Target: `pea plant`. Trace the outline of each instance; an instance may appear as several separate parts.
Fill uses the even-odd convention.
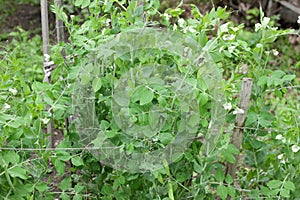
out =
[[[202,14],[196,5],[189,5],[188,18],[182,18],[186,12],[181,2],[174,8],[161,9],[160,1],[124,1],[76,0],[71,4],[67,4],[62,7],[51,5],[52,11],[63,21],[69,36],[68,41],[52,46],[50,56],[56,67],[51,76],[52,83],[43,82],[41,38],[37,36],[29,39],[25,31],[11,33],[13,38],[8,46],[1,48],[0,75],[0,196],[4,199],[161,199],[295,199],[299,198],[298,190],[300,154],[299,137],[299,80],[296,72],[274,65],[277,56],[286,53],[274,48],[278,38],[298,33],[292,29],[282,30],[273,26],[274,22],[260,10],[260,21],[252,28],[231,22],[229,10],[215,6],[208,12]],[[231,143],[231,135],[235,125],[235,116],[243,111],[238,106],[238,96],[244,76],[253,79],[250,104],[245,124],[242,128],[244,133],[241,150]],[[50,120],[54,121],[55,133],[62,135],[54,148],[49,148],[48,136],[45,129]],[[226,163],[237,163],[235,155],[241,155],[235,178],[226,172]],[[48,104],[52,113],[46,110]],[[69,126],[67,118],[71,120]]]

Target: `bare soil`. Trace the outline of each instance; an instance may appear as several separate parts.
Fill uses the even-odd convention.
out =
[[[39,5],[27,4],[17,4],[13,3],[9,4],[8,3],[4,3],[1,7],[0,12],[0,34],[7,35],[10,33],[18,30],[18,28],[22,28],[23,30],[31,32],[30,33],[30,37],[31,37],[37,34],[41,35],[41,16],[40,7]],[[52,38],[54,38],[55,31],[54,26],[55,28],[55,17],[53,13],[49,12],[50,36]]]

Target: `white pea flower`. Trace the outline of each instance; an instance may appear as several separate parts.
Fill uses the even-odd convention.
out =
[[[5,103],[3,109],[6,110],[11,108],[11,106],[9,104]]]
[[[185,22],[184,19],[180,18],[178,21],[178,25],[181,27],[183,27]]]
[[[168,21],[169,21],[171,17],[168,13],[164,13],[163,16],[167,22]]]
[[[262,25],[260,23],[256,23],[255,26],[255,32],[256,32],[262,28]]]
[[[223,40],[228,41],[235,39],[235,35],[231,34],[226,34],[222,36]]]
[[[226,110],[231,110],[232,108],[232,107],[231,103],[225,103],[224,105],[223,103],[223,108]]]
[[[276,157],[280,160],[283,158],[284,154],[281,154]]]
[[[256,45],[257,48],[262,48],[264,46],[260,43],[259,43],[257,44]]]
[[[195,33],[197,31],[192,27],[191,26],[188,28],[191,33]]]
[[[237,107],[235,111],[233,111],[233,113],[234,115],[239,114],[244,114],[244,110]]]
[[[286,139],[280,134],[276,136],[275,139],[280,140],[284,143],[286,142]]]
[[[282,140],[283,138],[284,137],[280,134],[276,136],[275,139],[278,140]]]
[[[293,145],[292,147],[292,151],[295,153],[299,151],[300,149],[300,147],[297,145]]]
[[[111,21],[111,19],[106,19],[106,26],[109,26]]]
[[[230,46],[229,48],[228,46],[228,51],[229,53],[233,53],[233,52],[236,47],[237,46]]]
[[[183,33],[187,33],[188,29],[188,27],[187,27],[183,29]]]
[[[219,50],[220,53],[224,50],[224,46],[221,46]]]
[[[76,15],[70,15],[70,17],[72,20],[75,16]]]
[[[236,27],[235,27],[231,27],[229,28],[235,32],[236,32],[240,29]]]
[[[10,92],[14,95],[16,95],[18,91],[16,90],[18,89],[10,88],[9,91]]]
[[[278,56],[279,54],[279,52],[275,49],[273,49],[272,52],[274,56]]]
[[[177,30],[177,26],[178,25],[174,24],[173,29],[175,32]]]
[[[286,139],[284,137],[282,140],[283,143],[286,143]]]
[[[300,25],[300,16],[298,16],[297,24],[298,22]]]
[[[220,27],[220,29],[221,33],[228,32],[228,27],[229,23],[224,23],[226,24],[222,24]]]
[[[285,164],[286,162],[283,158],[280,162],[281,164]]]
[[[44,54],[44,58],[45,62],[49,62],[50,60],[50,55],[48,54]]]
[[[265,27],[263,28],[267,27],[268,23],[269,25],[270,19],[269,17],[264,17],[262,21],[262,27]]]
[[[47,123],[51,120],[47,118],[43,118],[41,119],[44,124],[49,124]]]

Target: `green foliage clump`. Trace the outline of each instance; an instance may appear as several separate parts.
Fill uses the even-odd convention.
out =
[[[36,36],[28,41],[26,32],[15,33],[15,39],[1,51],[0,74],[0,147],[7,148],[0,151],[0,199],[52,199],[58,197],[62,199],[203,199],[227,198],[251,199],[299,199],[298,189],[300,155],[299,136],[299,81],[295,75],[284,69],[275,69],[270,65],[280,53],[272,46],[279,36],[296,33],[292,30],[278,30],[260,10],[260,22],[255,25],[255,30],[245,30],[243,24],[237,25],[230,21],[230,15],[225,8],[214,8],[209,12],[202,14],[195,5],[190,5],[191,13],[189,19],[183,19],[182,15],[185,11],[180,5],[160,12],[160,1],[129,2],[125,1],[75,0],[74,7],[83,11],[75,17],[67,14],[74,9],[70,5],[60,8],[53,6],[53,10],[63,21],[70,35],[69,42],[51,46],[51,59],[57,67],[52,74],[52,84],[43,82],[41,38]],[[78,82],[83,85],[91,83],[96,104],[95,119],[91,119],[87,115],[86,126],[95,121],[108,139],[127,155],[166,147],[173,140],[181,126],[178,110],[188,110],[190,105],[173,97],[175,92],[161,84],[163,77],[158,77],[145,85],[143,76],[147,77],[148,69],[153,73],[161,69],[143,68],[139,66],[155,63],[158,66],[168,66],[174,68],[176,73],[185,75],[186,84],[195,89],[190,91],[190,99],[196,99],[199,105],[197,118],[190,117],[188,125],[199,123],[199,128],[187,149],[176,157],[170,165],[162,160],[162,167],[142,173],[133,173],[115,169],[101,163],[93,150],[86,151],[76,128],[76,121],[70,125],[69,130],[64,130],[65,118],[78,114],[72,103],[72,97],[78,97]],[[139,50],[126,53],[114,60],[107,43],[122,33],[151,27],[162,29],[180,34],[185,38],[191,38],[191,45],[207,54],[215,64],[217,72],[223,74],[224,80],[221,80],[226,100],[222,104],[226,110],[225,123],[214,141],[214,146],[207,151],[209,122],[213,118],[211,114],[213,98],[209,87],[197,66],[166,49],[162,50],[156,48]],[[240,90],[242,77],[253,77],[253,89],[251,95],[251,102],[244,129],[243,145],[240,153],[230,142],[230,134],[234,127],[235,114],[239,112],[236,95]],[[120,77],[134,69],[134,74],[140,74],[139,86],[134,81],[122,88],[132,93],[129,105],[130,109],[123,112],[131,117],[127,122],[116,122],[112,116],[115,111],[112,103],[114,99],[119,106],[124,104],[124,95],[112,95]],[[160,109],[167,109],[172,118],[166,121],[159,135],[146,135],[142,138],[132,139],[121,130],[120,123],[127,123],[125,127],[134,124],[152,128],[158,125],[164,116],[153,114],[150,108],[154,104]],[[55,151],[45,150],[49,145],[46,135],[43,130],[50,120],[54,120],[56,130],[62,130],[64,137]],[[241,154],[244,159],[238,168],[236,181],[224,171],[226,163],[236,163],[235,154]],[[105,63],[98,63],[95,52],[105,55]],[[97,133],[88,136],[95,142],[103,142]],[[95,64],[100,64],[98,69],[91,68]],[[53,115],[46,109],[49,104]],[[61,52],[66,52],[67,56],[63,56]],[[96,73],[102,75],[94,77]]]

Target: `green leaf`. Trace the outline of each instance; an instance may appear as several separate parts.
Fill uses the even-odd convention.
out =
[[[262,142],[254,138],[249,138],[250,145],[255,149],[260,149],[265,143]]]
[[[183,182],[190,179],[190,172],[186,171],[182,172],[179,172],[175,174],[176,180],[176,181]]]
[[[59,174],[62,174],[60,175],[64,174],[65,167],[65,163],[62,161],[58,159],[56,159],[54,163],[55,168]]]
[[[77,6],[78,7],[82,5],[83,0],[75,0],[75,6]]]
[[[13,164],[17,164],[18,163],[20,158],[18,154],[14,151],[5,151],[3,152],[2,153],[2,158],[4,162],[5,162],[7,166],[11,163]]]
[[[95,93],[96,92],[102,87],[102,82],[100,78],[94,78],[93,82],[92,83],[92,87]]]
[[[197,87],[203,92],[205,92],[208,88],[208,86],[205,80],[201,77],[199,77],[197,81]],[[205,93],[200,93],[203,94],[207,94]]]
[[[74,189],[76,193],[80,193],[84,188],[85,187],[81,184],[83,183],[77,183],[74,188]]]
[[[108,129],[110,125],[110,123],[109,122],[105,120],[101,120],[100,125],[100,129],[103,131]]]
[[[282,182],[278,180],[273,180],[269,182],[268,181],[267,185],[269,188],[274,189],[279,188],[281,186]]]
[[[12,197],[8,199],[25,199],[20,197],[25,197],[25,195],[28,195],[32,193],[34,189],[34,187],[32,183],[16,182],[15,183],[15,187],[16,185],[14,193],[16,195],[12,196],[9,197]],[[2,192],[2,188],[1,186],[1,190]]]
[[[65,162],[69,160],[70,160],[71,156],[69,155],[68,155],[62,154],[64,155],[59,155],[57,159],[58,159]]]
[[[121,185],[125,184],[125,180],[124,176],[118,176],[114,181],[113,187],[116,188]]]
[[[226,8],[224,8],[218,7],[216,13],[217,17],[221,19],[225,19],[229,17],[230,14],[227,12]]]
[[[223,183],[224,178],[225,178],[223,170],[219,167],[217,170],[217,171],[215,175],[216,180],[221,183],[222,181]]]
[[[291,81],[297,76],[293,75],[285,75],[285,77],[284,75],[282,79],[285,81]]]
[[[257,84],[258,86],[262,86],[266,84],[268,79],[268,77],[266,76],[261,76],[258,81]]]
[[[163,132],[158,135],[158,139],[164,144],[166,145],[170,143],[173,139],[175,137],[170,133],[167,132]]]
[[[117,131],[115,130],[108,130],[104,132],[106,133],[104,134],[108,137],[106,138],[113,138],[117,133]]]
[[[295,190],[295,186],[293,182],[289,181],[285,181],[287,182],[284,182],[284,187],[285,189],[294,191]]]
[[[199,116],[194,114],[194,115],[191,116],[188,123],[191,127],[194,127],[199,124]]]
[[[79,156],[75,156],[71,158],[71,161],[74,166],[80,166],[84,165],[83,161]]]
[[[273,79],[279,79],[286,74],[284,73],[286,72],[284,72],[280,70],[277,70],[271,73],[272,80]]]
[[[198,98],[198,102],[199,106],[203,106],[207,103],[209,99],[207,94],[205,93],[201,93]]]
[[[26,170],[18,166],[15,166],[15,167],[8,169],[8,172],[11,177],[18,177],[22,179],[27,179],[28,177],[27,173],[26,175]]]
[[[106,4],[104,12],[109,12],[114,2],[115,1],[107,1],[107,4]]]
[[[111,186],[107,184],[104,184],[101,190],[101,193],[104,195],[108,195],[113,194],[113,190]]]
[[[139,100],[140,101],[140,105],[144,105],[151,102],[153,100],[154,96],[153,92],[148,88],[142,85],[142,86],[137,87],[134,91],[132,95],[132,99],[134,103],[135,102]]]
[[[82,9],[88,6],[89,6],[90,2],[90,0],[83,0],[83,3],[82,1],[81,7]]]
[[[45,182],[38,182],[35,187],[38,191],[43,192],[47,190],[49,189],[47,188],[49,188]]]
[[[128,106],[129,104],[129,98],[126,91],[119,91],[113,95],[113,99],[115,100],[118,105],[123,106]]]
[[[235,195],[235,191],[236,192],[235,188],[231,186],[228,186],[227,189],[228,194],[232,197],[236,196]]]
[[[217,193],[221,199],[226,199],[226,198],[228,194],[227,188],[223,185],[219,185],[217,188]]]
[[[275,93],[276,97],[281,98],[282,98],[283,95],[281,90],[275,89]]]
[[[70,199],[69,195],[64,192],[63,191],[59,197],[63,200],[70,200]]]
[[[280,192],[280,188],[276,189],[274,189],[270,190],[270,196],[275,196],[276,195]]]
[[[89,73],[85,73],[81,75],[81,81],[80,82],[83,86],[89,83],[90,79],[90,74]]]
[[[175,162],[179,162],[183,157],[185,155],[181,152],[176,152],[178,153],[173,153],[171,157],[172,162],[177,163]]]
[[[264,186],[260,186],[260,190],[262,194],[266,196],[270,196],[271,194],[271,193],[270,189]]]
[[[223,157],[224,155],[225,160],[231,163],[235,163],[236,161],[235,157],[233,156],[232,152],[228,151],[230,150],[224,149],[222,152]]]
[[[14,119],[14,121],[11,121],[8,123],[6,125],[13,128],[18,128],[22,125],[22,121],[18,120],[19,119]]]
[[[286,198],[290,198],[290,190],[282,189],[280,191],[280,195]]]
[[[72,200],[82,200],[83,198],[81,194],[75,194]]]
[[[230,143],[227,147],[227,150],[232,153],[235,154],[239,154],[239,150],[237,149],[235,145],[231,144]]]
[[[154,110],[151,110],[149,113],[149,123],[151,128],[153,129],[157,128],[157,126],[159,122],[159,116],[160,116],[158,112]]]
[[[67,191],[65,190],[71,189],[71,178],[72,177],[68,176],[62,180],[59,186],[59,188],[63,191]]]
[[[233,177],[232,179],[231,175],[227,174],[225,180],[225,182],[229,184],[233,183]]]
[[[193,165],[194,171],[196,171],[198,173],[202,173],[202,169],[200,165],[199,165],[197,161],[194,161],[194,167]]]

